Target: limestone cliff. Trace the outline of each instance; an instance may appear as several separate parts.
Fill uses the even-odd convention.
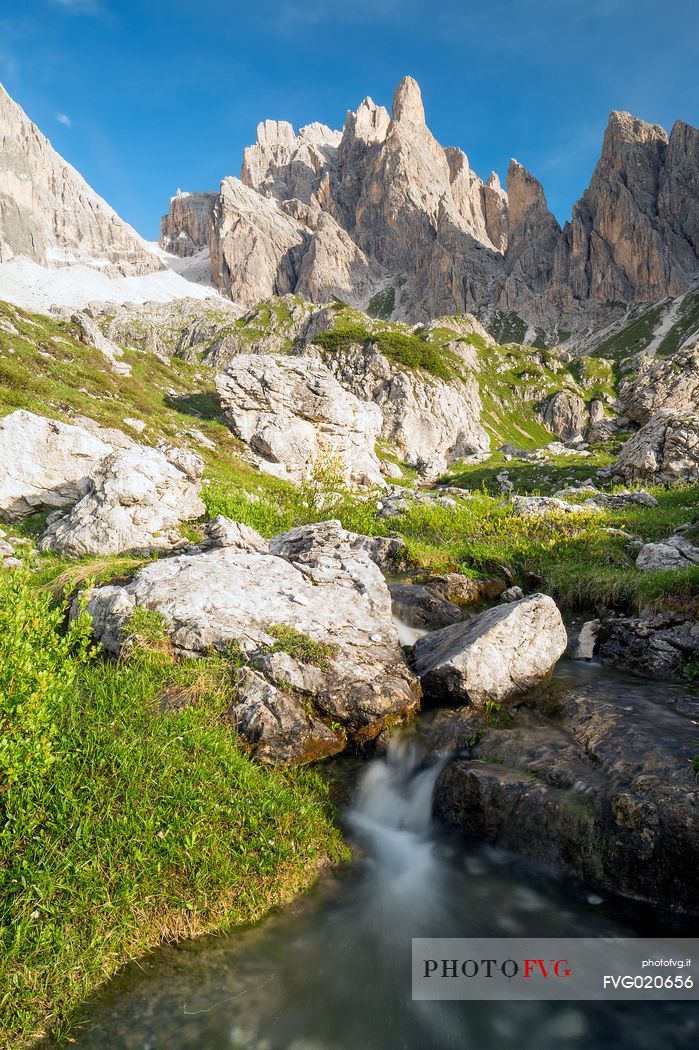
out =
[[[0,263],[16,256],[25,256],[43,265],[56,266],[75,263],[98,267],[102,272],[127,275],[139,275],[162,269],[162,263],[146,244],[86,183],[74,168],[61,158],[47,139],[0,85]]]

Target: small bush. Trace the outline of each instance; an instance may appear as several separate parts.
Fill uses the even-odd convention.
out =
[[[315,337],[315,342],[327,351],[337,352],[348,349],[354,344],[362,344],[375,343],[381,352],[397,365],[413,370],[421,370],[448,382],[463,377],[463,365],[457,354],[438,343],[429,342],[424,336],[391,330],[370,331],[359,323],[349,323],[321,333]]]

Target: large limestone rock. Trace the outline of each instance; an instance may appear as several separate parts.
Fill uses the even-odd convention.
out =
[[[543,423],[548,429],[563,441],[570,441],[576,437],[580,437],[585,431],[589,417],[586,405],[582,398],[573,391],[566,390],[555,393],[546,403],[542,413]]]
[[[446,627],[417,641],[412,652],[412,665],[421,682],[426,695],[435,700],[481,707],[489,700],[500,702],[510,700],[543,682],[567,647],[567,634],[560,614],[553,600],[544,594],[535,594],[515,602],[493,608],[466,621]]]
[[[540,293],[546,289],[552,276],[555,252],[560,236],[560,228],[554,216],[549,212],[543,188],[536,178],[515,160],[511,160],[507,175],[508,225],[508,237],[505,261],[508,282],[515,296],[517,286],[523,285],[529,290]]]
[[[627,481],[638,481],[649,480],[659,483],[673,483],[678,482],[695,483],[699,478],[699,413],[689,411],[681,412],[668,409],[659,412],[623,445],[613,469],[617,477]]]
[[[61,507],[76,501],[80,496],[90,472],[97,462],[113,451],[112,446],[81,427],[69,425],[19,409],[0,420],[0,515],[10,519],[22,518],[45,507]]]
[[[55,151],[49,142],[0,85],[0,247],[0,262],[21,254],[43,265],[62,265],[70,262],[96,266],[101,272],[129,275],[150,273],[162,269],[162,263],[135,231],[119,218],[114,212]]]
[[[422,371],[398,368],[381,353],[377,345],[357,346],[341,353],[328,354],[324,360],[342,385],[359,398],[373,401],[381,410],[381,437],[394,448],[402,460],[411,465],[420,467],[425,474],[436,477],[451,463],[463,456],[490,449],[490,440],[480,421],[482,408],[475,370],[471,371],[476,362],[467,349],[461,351],[463,344],[456,342],[449,347],[464,355],[464,378],[448,383]]]
[[[120,653],[129,616],[139,606],[158,611],[164,616],[173,645],[181,652],[194,653],[229,649],[235,642],[248,657],[248,665],[237,675],[238,696],[230,714],[239,731],[252,745],[262,761],[286,764],[308,760],[341,750],[348,741],[363,742],[415,711],[419,703],[420,687],[405,663],[391,615],[390,595],[381,573],[365,551],[351,548],[342,538],[338,523],[323,523],[278,537],[269,545],[273,553],[227,547],[164,559],[142,568],[128,585],[103,587],[90,592],[87,606],[95,633],[108,652]]]
[[[285,212],[276,200],[263,197],[236,178],[226,178],[214,207],[210,242],[212,278],[219,291],[243,306],[250,306],[272,295],[283,295],[295,289],[299,264],[311,233],[303,225]]]
[[[618,398],[624,413],[631,420],[642,425],[648,422],[655,413],[664,409],[699,411],[699,342],[667,358],[659,358],[648,365],[638,378],[622,384]]]
[[[675,535],[658,542],[646,544],[640,549],[636,562],[636,567],[641,571],[663,571],[671,569],[688,568],[699,564],[699,548],[681,535]]]
[[[115,554],[131,551],[169,549],[182,542],[176,528],[179,524],[202,515],[205,509],[199,495],[203,465],[199,456],[182,449],[168,449],[163,452],[153,448],[134,446],[113,453],[97,463],[90,473],[84,495],[68,514],[49,525],[40,542],[40,549],[75,557],[90,554]]]
[[[226,420],[235,435],[245,442],[258,466],[267,472],[298,481],[307,476],[315,463],[328,458],[337,459],[348,480],[363,484],[382,483],[380,465],[375,452],[375,442],[381,431],[381,413],[376,405],[360,400],[342,387],[323,363],[317,360],[292,356],[240,355],[215,380]]]

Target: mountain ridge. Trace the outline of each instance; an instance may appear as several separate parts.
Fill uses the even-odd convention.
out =
[[[699,222],[692,213],[699,196],[699,131],[678,120],[670,133],[620,110],[612,110],[599,159],[586,190],[562,228],[549,210],[541,182],[516,160],[510,163],[505,191],[494,172],[485,183],[471,169],[464,151],[441,146],[428,129],[418,83],[405,76],[396,90],[391,114],[368,98],[347,115],[342,133],[314,123],[295,132],[288,122],[267,120],[258,125],[257,141],[245,150],[239,180],[224,179],[229,191],[238,182],[257,197],[245,196],[247,210],[258,199],[268,201],[265,224],[240,223],[242,191],[219,195],[219,207],[211,209],[208,229],[196,244],[225,260],[225,277],[213,270],[214,284],[247,307],[266,295],[298,292],[317,302],[336,296],[365,309],[373,295],[390,287],[394,298],[393,317],[418,323],[446,313],[473,312],[488,321],[495,311],[514,313],[528,325],[559,335],[607,325],[623,314],[623,307],[684,295],[699,277]],[[174,244],[192,221],[186,211],[199,209],[210,194],[191,194],[163,216],[163,246]],[[238,282],[237,255],[260,273],[262,296],[249,281]],[[290,221],[300,224],[292,234]]]

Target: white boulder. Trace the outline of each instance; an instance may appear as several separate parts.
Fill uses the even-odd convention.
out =
[[[419,639],[412,650],[412,665],[422,684],[426,696],[435,700],[483,707],[487,701],[503,702],[516,697],[542,682],[552,670],[567,646],[567,634],[559,611],[553,599],[543,594],[534,594],[518,601],[494,607],[464,622],[451,625]]]
[[[195,454],[181,449],[161,451],[150,447],[135,446],[112,453],[97,463],[91,472],[83,496],[67,515],[51,523],[40,541],[40,549],[75,557],[90,554],[115,554],[136,550],[170,549],[182,541],[176,527],[181,523],[201,516],[205,509],[199,495],[203,463]]]
[[[60,507],[75,502],[81,495],[88,475],[97,462],[113,451],[112,446],[81,427],[69,425],[19,409],[0,420],[0,515],[10,519],[19,519],[45,507]]]
[[[255,462],[263,471],[298,482],[310,473],[314,464],[328,455],[341,462],[348,481],[363,484],[383,484],[380,464],[375,451],[375,443],[381,432],[381,413],[376,405],[363,401],[344,389],[322,362],[304,357],[260,355],[238,355],[224,372],[217,376],[216,384],[226,420],[234,434],[247,445]]]

